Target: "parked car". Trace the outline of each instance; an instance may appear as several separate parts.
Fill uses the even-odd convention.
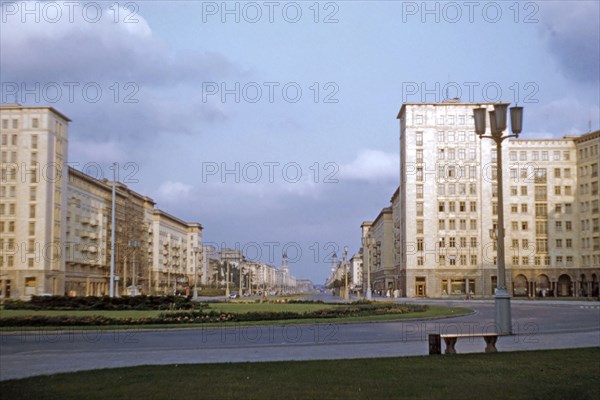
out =
[[[231,291],[229,295],[230,298],[234,299],[238,297],[238,292],[236,291]]]

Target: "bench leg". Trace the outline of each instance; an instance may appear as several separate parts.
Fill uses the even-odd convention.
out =
[[[458,338],[452,337],[451,337],[444,338],[444,340],[446,345],[445,354],[456,354],[455,346],[457,339]]]
[[[497,352],[497,348],[495,346],[497,340],[497,336],[487,336],[485,337],[484,337],[486,344],[485,352],[488,353],[493,352]]]

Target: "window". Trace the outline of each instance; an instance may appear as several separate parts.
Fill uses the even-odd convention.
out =
[[[536,234],[539,235],[543,235],[547,234],[547,225],[546,221],[536,221]]]
[[[517,161],[517,152],[515,151],[510,151],[509,156],[510,161]]]
[[[417,251],[423,251],[423,247],[424,247],[423,243],[423,239],[422,238],[418,238],[417,241]]]
[[[33,118],[32,121],[32,128],[38,128],[39,126],[39,119],[37,118]]]
[[[33,149],[37,149],[38,147],[38,136],[36,135],[32,135],[31,138],[31,148]]]
[[[423,132],[416,132],[416,145],[418,146],[422,146],[423,144]]]
[[[423,234],[424,228],[423,229],[424,223],[423,225],[423,220],[417,220],[416,227],[417,225],[417,234]]]
[[[455,132],[451,131],[452,132],[448,132],[448,141],[450,142],[454,142],[455,140]]]
[[[526,231],[528,230],[528,222],[526,221],[522,221],[521,224],[521,230]]]
[[[449,212],[455,212],[455,203],[454,201],[450,201],[448,204],[449,208]]]
[[[416,125],[423,125],[423,115],[416,115]]]
[[[477,247],[477,238],[475,237],[471,237],[470,240],[470,247],[475,248]]]
[[[536,208],[535,215],[539,217],[542,216],[547,216],[547,206],[548,205],[539,203],[535,205]]]
[[[542,161],[548,161],[549,157],[548,156],[548,151],[542,151]]]
[[[511,204],[510,209],[511,207],[511,213],[517,213],[518,211],[518,205],[516,204]]]
[[[528,195],[528,191],[527,186],[521,186],[521,194],[522,196],[526,196]]]
[[[539,152],[537,151],[533,151],[532,154],[532,160],[534,161],[538,161],[539,159]]]
[[[555,186],[554,189],[554,194],[557,195],[561,195],[561,186]]]
[[[525,256],[521,258],[521,265],[524,265],[525,266],[529,264],[529,257],[527,256]]]
[[[570,178],[571,176],[571,169],[569,168],[565,168],[563,172],[564,172],[564,177],[566,178]]]
[[[470,212],[476,212],[477,208],[477,203],[472,201],[471,203],[470,201]]]
[[[471,255],[470,258],[470,264],[473,265],[477,265],[477,255]]]
[[[416,161],[419,162],[423,162],[423,151],[422,149],[418,149],[417,151],[416,149]]]
[[[462,212],[466,212],[466,202],[462,201],[460,202],[459,203],[459,211]]]
[[[554,151],[553,154],[553,160],[556,161],[560,161],[560,151]]]
[[[527,159],[527,152],[525,151],[520,151],[519,156],[519,160],[522,161],[526,161]]]
[[[449,229],[451,230],[455,230],[456,228],[456,221],[454,219],[450,219],[449,222]]]
[[[423,211],[424,207],[422,202],[418,202],[417,204],[416,202],[416,215],[419,216],[423,216]]]
[[[519,243],[518,239],[512,239],[511,244],[511,248],[515,249],[519,247]]]
[[[477,220],[473,220],[475,219],[471,220],[470,221],[470,230],[476,230],[477,228]]]
[[[438,229],[441,230],[445,230],[445,220],[443,219],[439,219],[438,222]]]
[[[445,158],[445,149],[438,149],[438,159],[440,160],[444,160]]]
[[[438,211],[440,212],[444,212],[445,210],[445,202],[438,202]]]
[[[565,247],[569,249],[572,248],[572,239],[566,239],[565,242]]]
[[[556,248],[562,248],[562,239],[556,239],[555,242]]]
[[[523,213],[527,213],[528,211],[528,205],[526,203],[522,203],[524,204],[521,204],[521,212]]]
[[[454,237],[450,237],[449,240],[449,247],[452,248],[456,247],[456,238]]]
[[[441,132],[438,132],[438,142],[444,142],[445,140],[445,135],[443,131],[439,131]]]
[[[416,197],[419,198],[423,198],[423,185],[419,184],[416,187]]]
[[[459,222],[460,229],[462,230],[466,230],[466,221],[465,219],[461,219]]]
[[[511,186],[510,188],[510,192],[511,196],[517,196],[518,194],[518,187],[516,186]]]
[[[416,181],[421,182],[423,181],[423,168],[421,167],[417,167],[416,170]]]
[[[565,227],[566,231],[572,231],[572,221],[565,221]]]
[[[492,205],[492,213],[493,215],[497,215],[498,213],[498,206],[497,202],[493,202]]]
[[[554,177],[556,178],[560,178],[561,176],[561,169],[559,168],[555,168],[554,171]]]
[[[517,256],[513,256],[512,259],[512,264],[515,265],[519,265],[519,257]]]
[[[562,231],[562,221],[556,221],[555,224],[555,230],[558,232]]]
[[[36,211],[35,209],[35,205],[30,205],[29,210],[29,217],[31,218],[35,218]]]
[[[13,119],[12,122],[12,128],[14,129],[18,129],[19,123],[18,125],[19,120],[17,119]]]
[[[522,239],[522,249],[528,249],[529,245],[529,243],[528,239]]]

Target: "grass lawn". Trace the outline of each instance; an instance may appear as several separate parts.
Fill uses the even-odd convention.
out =
[[[600,398],[600,348],[445,356],[319,361],[153,366],[98,370],[0,382],[0,391],[5,399],[126,399],[130,398],[153,399],[182,398],[222,399],[423,399],[431,400],[440,399],[478,400],[511,399],[543,400],[562,399],[591,400]]]
[[[262,321],[234,322],[195,324],[169,324],[129,325],[136,329],[189,328],[204,326],[226,326],[232,324],[248,326],[278,324],[350,323],[355,322],[369,322],[426,318],[434,318],[469,314],[473,311],[467,308],[435,306],[428,305],[428,311],[403,314],[389,314],[331,318],[312,318]],[[340,304],[298,303],[294,304],[282,303],[233,303],[210,303],[210,309],[221,312],[232,313],[245,313],[258,311],[269,312],[303,312],[344,306]],[[149,311],[129,310],[118,311],[112,310],[0,310],[0,318],[4,318],[35,315],[48,316],[66,315],[71,316],[89,316],[93,315],[117,318],[133,318],[156,317],[164,311],[153,310]],[[2,331],[6,332],[13,331],[35,331],[41,327],[14,326],[16,327],[3,327]],[[117,325],[107,325],[103,326],[82,326],[81,329],[87,330],[92,329],[109,330],[114,329]],[[128,325],[119,325],[120,328],[126,328]]]

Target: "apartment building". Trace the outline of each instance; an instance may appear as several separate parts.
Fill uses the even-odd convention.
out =
[[[63,293],[65,281],[65,259],[62,246],[65,240],[64,215],[66,211],[67,175],[62,166],[67,160],[69,118],[51,107],[24,107],[17,104],[1,104],[0,109],[0,168],[1,172],[0,191],[0,297],[20,297],[46,293]]]
[[[0,138],[2,146],[0,152],[1,183],[0,190],[0,298],[27,298],[32,295],[46,294],[79,296],[108,294],[111,248],[112,182],[99,180],[67,166],[68,118],[51,107],[29,107],[13,104],[0,105]],[[202,239],[202,225],[195,223],[188,223],[156,208],[153,200],[117,182],[115,208],[115,271],[117,295],[169,293],[186,290],[194,280],[194,262],[202,259]]]
[[[493,104],[462,103],[459,99],[440,103],[404,103],[397,117],[400,121],[400,181],[398,199],[392,204],[395,233],[398,241],[395,267],[400,276],[400,289],[409,297],[424,296],[433,297],[471,294],[488,296],[493,294],[497,282],[495,232],[497,227],[498,199],[495,143],[489,139],[480,140],[474,133],[473,108],[480,107],[493,108]],[[572,296],[597,294],[600,260],[594,245],[600,236],[593,230],[598,218],[598,132],[574,138],[540,140],[522,139],[505,141],[503,147],[503,176],[506,247],[507,283],[514,296]]]

